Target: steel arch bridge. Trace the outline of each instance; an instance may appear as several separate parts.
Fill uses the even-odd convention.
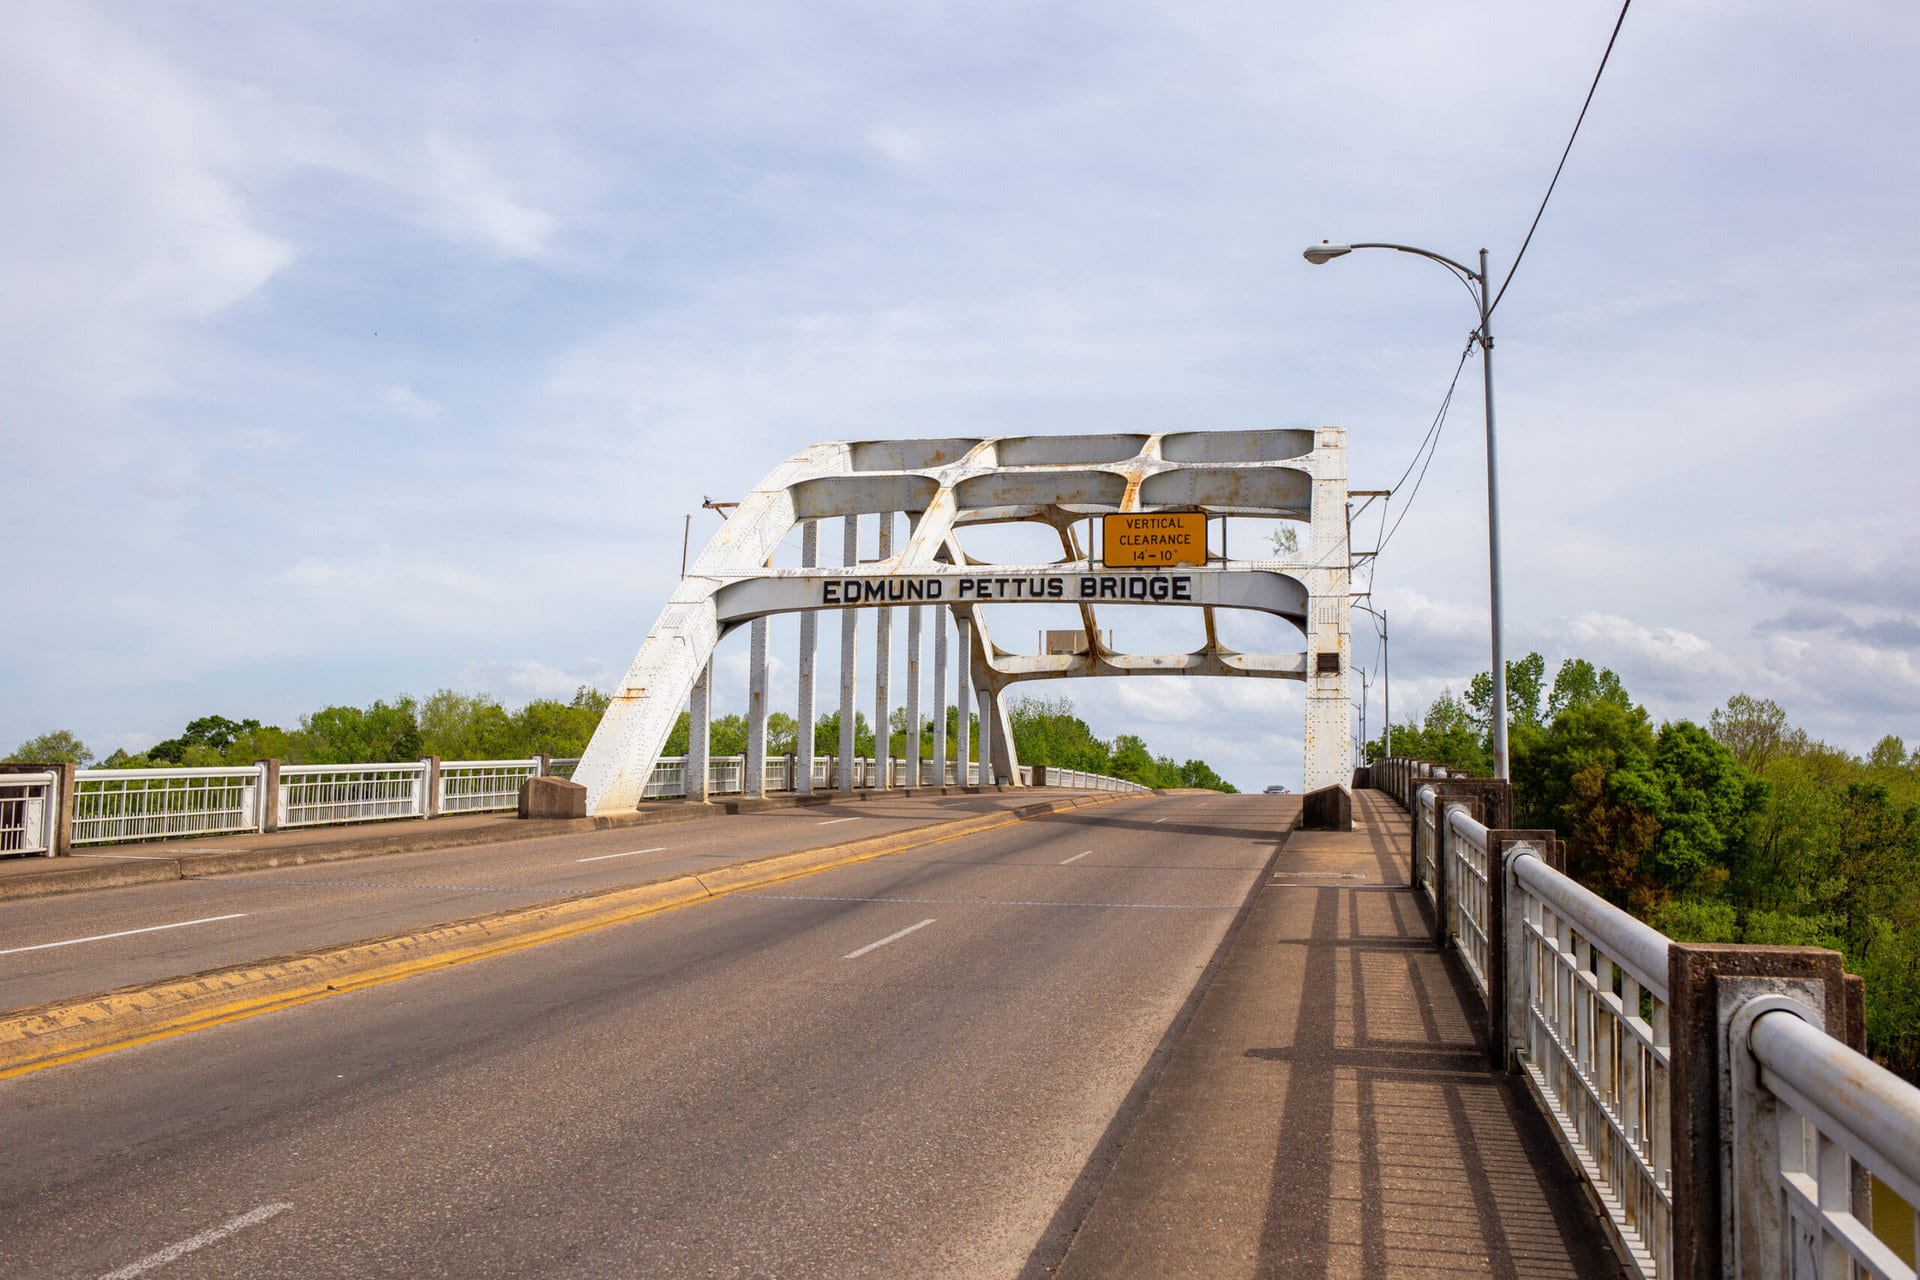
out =
[[[1003,694],[1023,681],[1080,677],[1205,675],[1299,680],[1306,684],[1305,787],[1350,786],[1347,476],[1344,429],[1326,428],[828,442],[808,447],[780,464],[741,501],[684,577],[636,655],[573,778],[586,787],[590,814],[632,810],[682,710],[692,706],[689,797],[701,798],[707,752],[710,661],[720,639],[743,626],[750,627],[748,789],[763,776],[767,723],[768,617],[800,614],[798,742],[814,740],[817,615],[832,610],[841,616],[840,787],[851,790],[856,696],[854,662],[861,610],[874,611],[876,738],[885,781],[893,614],[907,613],[907,716],[918,725],[923,609],[935,617],[935,720],[945,719],[947,615],[956,631],[960,760],[968,759],[969,702],[979,698],[982,777],[1020,779]],[[1297,520],[1307,525],[1303,547],[1285,558],[1234,559],[1203,546],[1204,564],[1120,569],[1100,562],[1086,528],[1091,517],[1153,513]],[[1193,653],[1116,653],[1104,640],[1099,617],[1106,604],[1200,607],[1207,641]],[[1067,653],[1014,654],[994,643],[984,621],[987,606],[1032,603],[1078,606],[1082,635]],[[1061,544],[1058,560],[1020,564],[991,563],[968,555],[967,530],[1016,522],[1046,526]],[[1218,609],[1252,610],[1283,618],[1301,630],[1305,647],[1299,652],[1244,653],[1220,644],[1214,621]],[[820,524],[842,521],[842,565],[819,564]],[[801,568],[771,568],[774,551],[797,528],[802,534]],[[859,526],[869,516],[878,524],[877,559],[860,560]],[[936,732],[935,758],[944,766],[945,737]],[[904,515],[905,537],[896,544],[896,516]],[[920,736],[913,732],[907,750],[917,760]]]

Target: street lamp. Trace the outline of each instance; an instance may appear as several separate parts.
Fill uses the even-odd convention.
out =
[[[1383,757],[1391,757],[1391,685],[1390,662],[1390,636],[1387,615],[1384,610],[1375,610],[1365,605],[1355,603],[1350,606],[1379,619],[1382,646],[1383,704]]]
[[[1359,249],[1388,249],[1436,261],[1477,291],[1478,326],[1472,335],[1482,350],[1487,472],[1492,675],[1494,696],[1492,718],[1495,778],[1505,779],[1509,776],[1506,672],[1503,658],[1502,587],[1493,378],[1491,364],[1494,341],[1491,332],[1487,250],[1479,250],[1479,272],[1440,254],[1409,246],[1383,242],[1323,243],[1306,248],[1303,255],[1310,264],[1321,265]]]

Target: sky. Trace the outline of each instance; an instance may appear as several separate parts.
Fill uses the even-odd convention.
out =
[[[1299,251],[1319,239],[1397,241],[1510,269],[1618,14],[1606,3],[1000,3],[272,5],[181,2],[15,6],[0,54],[0,290],[0,509],[11,532],[0,643],[0,748],[63,727],[100,753],[142,747],[209,713],[288,724],[317,707],[453,688],[518,702],[617,682],[677,579],[685,514],[698,544],[719,527],[701,499],[737,497],[788,454],[821,439],[1343,425],[1356,489],[1393,486],[1431,425],[1475,318],[1470,300],[1431,262],[1380,251],[1310,267]],[[1610,665],[1657,718],[1703,718],[1735,692],[1775,698],[1808,732],[1860,753],[1886,732],[1920,740],[1920,527],[1911,500],[1920,373],[1917,352],[1920,10],[1907,3],[1699,3],[1634,7],[1552,203],[1494,319],[1508,650]],[[1397,494],[1370,598],[1390,616],[1395,720],[1488,667],[1485,442],[1477,361],[1469,364],[1417,495]],[[1206,759],[1243,788],[1299,779],[1303,698],[1291,682],[1122,680],[1053,685],[1103,735],[1138,731],[1158,753]],[[744,636],[716,658],[720,709],[743,699]],[[792,699],[793,627],[775,626],[775,706]],[[1149,648],[1161,622],[1129,619],[1123,644]],[[1379,666],[1360,615],[1355,658]]]

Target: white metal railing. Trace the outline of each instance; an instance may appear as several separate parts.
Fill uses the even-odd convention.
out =
[[[1047,766],[1046,783],[1049,787],[1057,787],[1135,792],[1143,792],[1151,789],[1132,781],[1085,771]]]
[[[642,792],[642,799],[665,798],[683,796],[687,793],[685,778],[686,757],[666,757],[657,761]]]
[[[281,766],[277,791],[267,795],[266,765],[200,769],[77,770],[71,827],[73,844],[88,845],[261,831],[270,812],[283,829],[513,809],[522,783],[541,771],[538,757],[519,760],[443,761],[429,796],[430,762]],[[0,775],[0,853],[33,853],[51,851],[56,806],[46,797],[50,774]],[[685,756],[659,759],[642,793],[648,799],[686,796]],[[708,794],[741,795],[746,774],[743,755],[709,759]],[[1138,790],[1137,784],[1076,771],[1049,770],[1049,785]],[[762,788],[768,793],[793,789],[792,766],[784,755],[766,760]],[[836,786],[833,757],[820,755],[810,761],[816,791]],[[976,782],[981,774],[977,763],[948,762],[944,786]],[[856,785],[873,786],[879,777],[879,764],[864,756],[853,762]],[[560,758],[547,762],[548,775],[570,778],[580,759]],[[904,761],[888,766],[896,785],[903,785],[908,772]],[[922,785],[935,785],[931,761],[922,761]]]
[[[255,831],[260,828],[264,767],[255,765],[233,768],[142,770],[101,769],[76,771],[71,833],[74,845],[95,845],[169,837],[187,837]]]
[[[541,763],[535,759],[443,763],[439,771],[438,790],[438,813],[443,814],[495,811],[516,808],[521,784],[538,773]]]
[[[1840,1280],[1869,1276],[1887,1280],[1914,1280],[1920,1204],[1920,1089],[1876,1065],[1794,1012],[1778,1008],[1760,1012],[1746,1037],[1758,1070],[1757,1086],[1773,1104],[1774,1124],[1757,1148],[1773,1148],[1760,1168],[1735,1170],[1761,1182],[1760,1194],[1781,1210],[1765,1236],[1744,1238],[1743,1246],[1765,1253],[1784,1276]],[[1899,1197],[1880,1196],[1869,1207],[1860,1202],[1865,1173]],[[1736,1098],[1736,1114],[1748,1109]]]
[[[1412,855],[1416,865],[1415,876],[1431,904],[1438,908],[1436,896],[1435,852],[1438,842],[1435,792],[1429,787],[1421,786],[1416,789],[1413,807]]]
[[[0,855],[51,855],[54,846],[58,799],[54,789],[58,776],[51,772],[0,774]]]
[[[1445,882],[1450,930],[1471,978],[1484,1002],[1488,995],[1490,904],[1488,873],[1488,829],[1460,805],[1448,805],[1445,848],[1447,868]]]
[[[279,826],[283,829],[426,816],[428,764],[424,761],[410,763],[283,766],[280,774],[279,797]]]
[[[1670,939],[1546,865],[1527,844],[1510,851],[1506,874],[1511,875],[1506,937],[1509,1029],[1522,1040],[1524,1066],[1552,1122],[1603,1202],[1630,1259],[1644,1278],[1672,1274],[1671,1090],[1667,976]]]

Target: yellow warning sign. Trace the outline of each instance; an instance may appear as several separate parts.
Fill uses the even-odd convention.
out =
[[[1204,566],[1206,562],[1206,516],[1199,512],[1180,513],[1118,514],[1102,516],[1102,543],[1104,564],[1116,567],[1163,567],[1186,564]]]

